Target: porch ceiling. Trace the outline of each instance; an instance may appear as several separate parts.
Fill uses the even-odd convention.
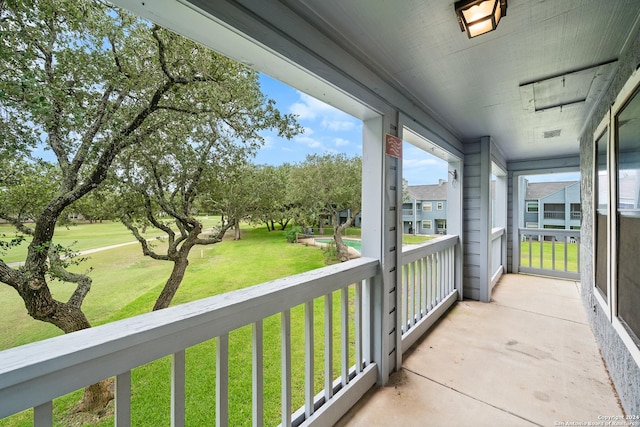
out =
[[[507,13],[495,31],[470,40],[460,29],[454,11],[454,0],[267,0],[160,0],[152,2],[133,0],[112,0],[294,86],[363,118],[368,112],[353,99],[364,93],[370,99],[392,89],[395,102],[400,102],[396,94],[403,96],[399,110],[416,105],[429,112],[439,123],[431,122],[439,135],[448,134],[461,141],[475,140],[484,136],[491,136],[509,161],[578,155],[578,139],[597,101],[608,86],[618,66],[618,59],[640,26],[640,0],[508,0]],[[347,80],[358,93],[339,93]],[[309,78],[303,68],[319,76]],[[186,13],[187,9],[204,13]]]
[[[495,31],[470,40],[461,32],[454,13],[452,0],[379,0],[373,5],[370,0],[283,0],[289,7],[337,43],[358,57],[392,85],[399,88],[442,120],[462,141],[491,135],[508,160],[515,160],[578,154],[579,134],[595,103],[607,86],[617,66],[616,61],[638,22],[640,3],[636,0],[508,0],[507,14]]]

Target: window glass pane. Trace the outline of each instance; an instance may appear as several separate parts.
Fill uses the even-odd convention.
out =
[[[597,202],[595,229],[596,242],[595,247],[595,285],[600,291],[603,297],[608,301],[607,272],[607,267],[609,263],[607,247],[607,227],[608,205],[608,174],[607,163],[608,129],[606,129],[596,142],[596,172],[595,197]]]
[[[617,256],[618,316],[637,339],[640,335],[640,264],[637,257],[640,252],[640,143],[640,96],[637,89],[632,98],[616,118],[617,136],[617,203],[618,220],[617,235],[618,240]]]

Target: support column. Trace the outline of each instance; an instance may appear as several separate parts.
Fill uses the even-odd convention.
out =
[[[368,359],[378,364],[378,385],[384,385],[388,382],[389,376],[402,362],[396,351],[399,338],[396,333],[396,287],[399,270],[398,263],[401,250],[402,225],[401,220],[401,195],[402,191],[401,172],[401,160],[385,155],[385,133],[397,133],[397,121],[396,114],[387,115],[363,121],[363,186],[362,191],[363,209],[362,256],[374,257],[380,260],[380,271],[364,290],[365,297],[368,302],[364,318],[369,320],[369,339],[364,344],[370,353]]]

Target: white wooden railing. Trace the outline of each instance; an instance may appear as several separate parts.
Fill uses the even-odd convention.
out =
[[[458,292],[456,288],[456,248],[459,243],[458,235],[448,235],[434,239],[422,244],[404,246],[402,254],[401,313],[400,323],[402,332],[402,346],[403,352],[407,349],[429,329],[435,322],[458,298]]]
[[[491,276],[490,287],[493,288],[504,272],[506,260],[505,259],[506,232],[504,228],[500,227],[492,228],[491,245]]]
[[[519,228],[520,254],[519,272],[544,275],[577,280],[580,278],[580,230],[552,229],[541,229]]]
[[[319,269],[252,287],[208,298],[7,350],[0,352],[0,419],[26,409],[34,408],[34,426],[52,426],[53,399],[109,377],[116,377],[116,398],[115,423],[119,426],[131,425],[131,369],[169,355],[173,357],[171,385],[171,423],[175,426],[185,425],[185,397],[189,392],[185,384],[185,352],[189,347],[212,339],[216,339],[216,425],[229,426],[229,359],[228,332],[247,325],[253,327],[252,425],[263,426],[263,320],[279,312],[281,319],[281,378],[282,426],[311,425],[319,421],[323,426],[335,423],[377,380],[377,368],[363,344],[365,340],[368,311],[363,309],[363,286],[378,273],[378,260],[371,258],[362,258],[344,263]],[[313,306],[317,299],[324,301],[324,367],[323,390],[317,395],[314,390],[314,325]],[[291,308],[304,305],[305,361],[291,361]],[[305,363],[304,407],[292,412],[292,363]],[[421,258],[429,257],[434,278],[452,275],[449,256],[439,251]],[[334,349],[333,292],[340,292],[340,349]],[[431,290],[434,299],[451,292],[450,284]],[[340,353],[340,375],[334,378],[333,359]],[[355,356],[355,364],[350,366],[349,353]]]

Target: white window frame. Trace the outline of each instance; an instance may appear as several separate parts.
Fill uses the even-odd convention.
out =
[[[444,202],[440,201],[436,203],[436,210],[443,210],[444,206]]]
[[[433,208],[432,206],[432,202],[422,202],[422,211],[425,212],[432,212]]]
[[[529,213],[538,213],[539,211],[539,202],[535,201],[537,202],[526,202],[526,212]],[[531,210],[530,209],[530,205],[534,205],[535,203],[536,209],[535,211]]]
[[[609,125],[609,134],[608,147],[609,157],[608,161],[609,199],[607,250],[609,254],[609,263],[607,275],[607,284],[609,292],[608,306],[595,289],[593,292],[597,301],[602,305],[605,313],[609,312],[609,318],[614,329],[620,337],[636,363],[640,365],[640,349],[633,338],[618,317],[617,296],[617,287],[614,282],[617,277],[617,253],[613,250],[618,246],[616,230],[618,226],[617,219],[617,201],[618,197],[617,190],[618,169],[617,168],[618,162],[616,150],[617,139],[615,123],[617,116],[622,110],[640,85],[640,73],[637,69],[627,81],[617,96],[615,101],[611,107],[607,116],[603,120]],[[595,284],[595,275],[593,279]],[[602,132],[602,128],[598,129]]]
[[[421,223],[421,228],[427,230],[433,230],[433,221],[431,220],[422,220]]]

